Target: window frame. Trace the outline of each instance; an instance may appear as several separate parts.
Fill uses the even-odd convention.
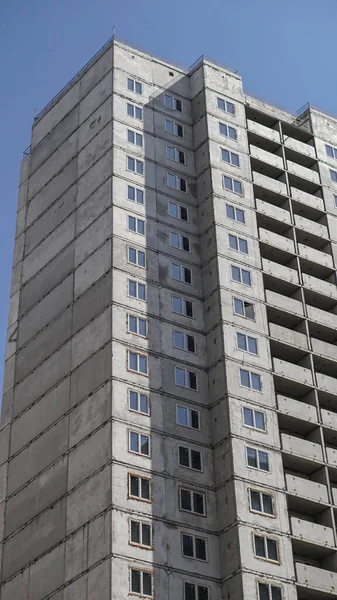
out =
[[[330,173],[330,179],[333,183],[337,183],[337,171],[333,170],[334,169],[329,169]]]
[[[221,162],[223,162],[226,164],[228,164],[236,168],[241,168],[240,163],[240,155],[237,153],[233,152],[230,150],[226,148],[221,147],[220,150],[220,156]],[[229,157],[229,161],[228,161],[223,158],[223,154],[224,152],[228,152]],[[232,155],[236,156],[237,158],[238,164],[235,164],[235,162],[232,162]]]
[[[280,584],[274,585],[275,584],[268,582],[270,581],[257,581],[257,594],[258,600],[261,600],[260,591],[259,586],[262,585],[267,587],[268,589],[268,596],[269,600],[272,600],[272,593],[271,588],[274,588],[280,590],[281,598],[281,600],[283,600],[284,596],[283,591],[283,586],[279,585]]]
[[[263,388],[262,383],[262,379],[260,374],[246,369],[242,369],[240,366],[240,387],[243,387],[244,389],[248,389],[255,392],[262,393]],[[246,371],[249,375],[249,381],[250,385],[249,387],[242,384],[242,380],[241,373]],[[258,389],[252,387],[252,375],[257,376],[259,380],[260,384],[260,388]]]
[[[128,182],[127,187],[127,200],[136,204],[136,205],[143,206],[145,205],[145,190],[136,186],[130,185]],[[142,196],[142,202],[137,201],[137,192],[141,192]],[[134,199],[129,198],[129,191],[131,188],[134,192]]]
[[[146,254],[145,250],[141,249],[135,248],[132,246],[127,246],[127,261],[128,263],[143,269],[146,269]],[[132,262],[130,259],[130,250],[131,250],[135,251],[136,255],[136,262]],[[145,255],[144,256],[144,266],[140,264],[139,263],[139,254]]]
[[[145,171],[145,161],[127,154],[126,159],[126,168],[127,172],[133,173],[141,177],[144,177]],[[134,162],[135,169],[130,169],[129,166],[129,160],[135,161]],[[138,172],[137,167],[138,165],[142,165],[142,172]]]
[[[221,97],[217,96],[217,108],[223,112],[230,115],[235,116],[236,114],[236,105],[232,102]],[[228,111],[227,108],[227,104],[231,104],[233,107],[233,112]],[[226,108],[223,108],[220,106],[219,105],[219,100],[224,103],[224,107]]]
[[[170,230],[169,233],[169,243],[170,247],[171,247],[184,252],[191,253],[191,241],[190,237],[179,232],[178,231]],[[178,246],[173,245],[171,241],[171,234],[176,235],[178,238]],[[184,237],[187,240],[188,244],[188,250],[186,250],[183,246],[183,241]]]
[[[127,142],[139,148],[143,148],[144,146],[143,141],[144,143],[144,138],[143,134],[136,130],[131,129],[127,128]],[[140,136],[141,140],[141,144],[137,144],[136,140],[138,135]],[[134,139],[134,141],[131,141],[129,138],[129,134],[132,134]]]
[[[131,298],[137,299],[138,301],[145,302],[147,301],[147,291],[146,284],[135,279],[132,279],[128,278],[127,283],[128,281],[127,290],[127,296]],[[136,296],[134,296],[129,293],[130,291],[130,283],[135,283],[136,285]],[[139,297],[139,292],[138,294],[139,286],[143,286],[144,288],[144,299]]]
[[[149,569],[129,566],[129,595],[133,596],[137,596],[139,598],[154,598],[154,576],[153,578],[154,572]],[[136,592],[132,590],[132,571],[135,571],[141,573],[141,592]],[[143,589],[144,589],[143,574],[144,573],[149,574],[151,577],[151,595],[144,594]]]
[[[164,105],[165,107],[175,111],[178,112],[183,113],[183,101],[176,97],[172,95],[164,93]],[[174,101],[172,103],[173,105],[174,106],[169,106],[165,101],[166,97],[169,98],[170,98]],[[176,107],[177,102],[179,102],[181,107],[181,111],[177,108]]]
[[[258,559],[273,563],[274,564],[281,564],[280,557],[280,553],[279,540],[276,536],[269,537],[268,535],[260,533],[253,533],[253,545],[254,557]],[[268,546],[267,541],[269,540],[275,542],[276,546],[277,560],[271,559],[267,556],[268,554]],[[263,538],[264,542],[265,556],[261,556],[257,555],[256,550],[256,545],[255,538]]]
[[[181,296],[178,296],[174,294],[172,294],[171,299],[171,309],[173,314],[176,314],[192,319],[194,318],[194,313],[193,302]],[[190,305],[192,314],[190,315],[186,314],[186,312],[178,312],[174,310],[173,309],[173,302],[174,298],[175,298],[181,301],[181,305],[186,307],[186,305],[187,301]]]
[[[144,457],[149,458],[151,458],[151,436],[140,431],[136,431],[132,429],[128,429],[128,451],[133,454]],[[137,436],[138,442],[137,440],[138,451],[132,450],[131,447],[131,442],[132,434]],[[142,445],[141,440],[142,436],[147,439],[147,445],[149,453],[148,454],[141,452]]]
[[[192,273],[192,269],[189,268],[177,263],[171,263],[171,278],[175,281],[179,281],[185,284],[189,285],[193,285]],[[179,267],[180,278],[178,279],[172,276],[172,267],[173,265],[177,267]],[[186,281],[186,280],[181,278],[181,274],[186,271],[187,270],[188,270],[190,274],[190,281]]]
[[[230,192],[235,194],[238,196],[243,197],[244,195],[244,186],[242,181],[233,177],[224,174],[222,177],[222,182],[223,188],[226,192]],[[232,181],[231,186],[230,188],[226,187],[226,179]],[[235,184],[239,184],[240,188],[240,192],[236,191],[235,186]]]
[[[174,379],[175,385],[176,385],[181,388],[188,389],[194,391],[199,391],[198,381],[198,377],[197,373],[186,368],[175,365],[174,368]],[[184,371],[185,384],[187,380],[187,372],[188,374],[192,374],[195,376],[196,384],[196,388],[190,387],[186,385],[182,385],[177,383],[176,373],[176,369],[179,369]]]
[[[259,349],[258,338],[256,338],[252,336],[245,333],[239,332],[241,331],[236,331],[236,338],[237,350],[248,353],[249,354],[255,356],[259,356]],[[245,349],[239,347],[239,336],[242,336],[245,340]],[[255,345],[256,349],[256,352],[251,352],[253,351],[249,350],[249,345],[251,339]]]
[[[246,462],[247,468],[248,468],[264,472],[265,473],[271,473],[270,466],[269,453],[264,450],[261,450],[257,448],[250,446],[245,446],[246,452]],[[248,450],[253,450],[256,454],[256,461],[257,467],[250,465],[249,466],[248,457]],[[264,453],[267,457],[268,469],[261,469],[260,467],[261,463],[259,453]]]
[[[229,139],[234,142],[238,142],[238,129],[232,125],[229,124],[225,122],[219,121],[219,134],[227,139]],[[230,130],[234,131],[235,137],[229,136]],[[228,132],[226,134],[221,131],[221,130],[224,126]]]
[[[127,229],[134,234],[140,235],[144,237],[145,235],[146,237],[146,223],[145,219],[131,214],[127,214]],[[130,226],[130,219],[134,219],[136,228],[134,231]],[[143,224],[144,233],[139,232],[139,223]]]
[[[187,559],[197,560],[203,563],[208,563],[209,561],[208,548],[208,539],[203,537],[185,532],[181,531],[181,554],[183,558],[189,558]],[[189,556],[184,554],[183,551],[183,536],[187,536],[193,539],[193,556]],[[205,544],[205,556],[206,556],[205,560],[200,558],[196,557],[196,539],[203,540]]]
[[[233,307],[233,314],[237,315],[250,321],[256,322],[255,313],[255,305],[253,302],[249,302],[240,298],[238,298],[235,296],[232,297]],[[236,312],[235,307],[235,301],[240,302],[241,302],[243,307],[244,313],[245,313],[246,305],[245,307],[246,304],[252,307],[254,316],[254,318],[251,318],[246,315],[247,314],[243,314]]]
[[[180,404],[176,404],[176,424],[183,427],[194,430],[195,431],[201,431],[201,426],[200,411],[197,410],[193,408],[193,409]],[[194,426],[188,424],[186,425],[178,421],[178,409],[181,408],[187,411],[187,420],[186,418],[187,423],[190,422],[192,423],[192,418],[188,416],[189,412],[193,412],[197,413],[198,417],[198,427],[192,427]]]
[[[333,159],[337,159],[337,148],[328,144],[325,144],[326,154],[328,157]],[[331,155],[328,151],[329,148],[331,151]]]
[[[179,467],[188,469],[199,473],[204,473],[203,457],[202,453],[200,450],[196,450],[196,449],[189,446],[183,446],[180,444],[178,444],[178,465]],[[188,452],[189,466],[180,464],[180,448],[183,448],[184,450],[188,450]],[[192,452],[195,452],[199,454],[200,460],[200,464],[201,468],[197,469],[191,466],[192,464]]]
[[[137,373],[137,374],[145,377],[149,377],[149,356],[143,352],[140,352],[128,349],[127,352],[127,370],[128,372]],[[139,369],[139,357],[142,357],[146,359],[146,369],[147,367],[146,373],[141,372]],[[132,369],[130,365],[130,355],[134,353],[137,357],[137,370]]]
[[[246,225],[245,212],[246,211],[232,204],[229,204],[227,201],[226,203],[226,218],[230,219],[232,221],[239,223],[243,225]],[[227,208],[233,208],[234,212],[234,219],[233,219],[229,216]],[[237,213],[238,211],[242,212],[243,216],[243,221],[241,221],[238,219],[237,218]]]
[[[232,233],[228,233],[228,245],[229,249],[240,253],[246,255],[244,256],[249,256],[249,251],[248,240],[245,238],[240,237]],[[231,238],[235,238],[237,247],[233,248],[230,244],[230,240]],[[244,243],[247,250],[247,252],[241,249],[240,247],[241,243]]]
[[[128,388],[127,394],[128,396],[128,406],[129,411],[135,413],[140,414],[144,416],[150,416],[151,412],[150,402],[150,398],[149,394],[147,394],[138,390],[132,388]],[[148,412],[144,412],[140,410],[141,402],[140,397],[141,395],[146,397],[147,399],[147,404]],[[131,408],[131,393],[133,393],[137,394],[137,411],[133,408]]]
[[[143,89],[143,85],[140,81],[128,76],[127,79],[126,86],[127,90],[137,94],[138,95],[142,95]],[[139,93],[136,89],[136,85],[138,84],[140,86],[141,90]],[[129,86],[129,81],[131,81],[133,85],[133,86],[131,89]]]
[[[192,354],[196,354],[196,340],[195,336],[189,334],[184,332],[173,329],[173,347],[176,349]],[[177,346],[175,342],[175,335],[176,333],[182,335],[183,337],[183,347]],[[194,350],[189,350],[188,347],[188,339],[189,337],[193,339]]]
[[[176,163],[179,164],[186,166],[187,164],[186,150],[182,150],[170,144],[166,143],[165,149],[165,153],[166,159]],[[169,148],[173,149],[175,157],[176,158],[170,158],[168,155],[168,148]],[[177,160],[177,154],[179,158],[179,153],[183,153],[182,154],[184,158],[184,163],[179,160]]]
[[[179,504],[179,510],[186,513],[204,517],[208,516],[207,515],[207,509],[206,492],[204,492],[187,487],[181,486],[180,485],[178,490]],[[193,510],[190,511],[186,509],[182,508],[182,504],[181,493],[183,491],[190,493],[191,497],[191,508],[194,504],[193,494],[197,494],[203,497],[203,508],[204,512],[202,513],[197,512]]]
[[[197,588],[203,588],[207,590],[207,600],[211,599],[210,593],[210,589],[208,585],[202,585],[199,583],[195,583],[191,581],[183,580],[183,600],[186,600],[186,584],[193,586],[194,586],[195,590],[194,589],[195,596],[195,600],[199,600],[199,589]]]
[[[148,504],[152,503],[152,478],[147,476],[140,475],[137,473],[132,472],[128,472],[128,499],[135,500],[137,500],[148,503]],[[149,498],[147,498],[140,496],[133,496],[131,493],[131,477],[136,477],[139,481],[143,480],[147,480],[149,483]],[[138,487],[140,487],[140,491],[142,486],[138,484]]]
[[[133,103],[129,101],[127,101],[126,106],[126,113],[128,117],[133,118],[139,121],[143,122],[143,107]],[[141,115],[141,117],[140,118],[136,116],[137,110],[139,110]],[[130,107],[131,105],[133,114],[129,114],[129,105]]]
[[[127,313],[127,332],[131,334],[132,335],[136,335],[144,339],[148,339],[148,319],[145,318],[138,315],[135,315],[131,313]],[[136,326],[137,330],[136,332],[130,330],[130,318],[132,318],[136,319],[137,327]],[[143,321],[145,322],[146,334],[144,335],[140,333],[139,332],[139,321]]]
[[[184,139],[185,135],[184,129],[184,125],[176,121],[165,117],[164,129],[167,134],[183,139]],[[173,127],[173,131],[169,131],[167,127],[167,123],[172,123]],[[182,135],[179,135],[178,131],[181,131]]]
[[[139,519],[130,516],[129,521],[129,545],[149,550],[153,549],[153,529],[152,522],[150,522]],[[140,526],[139,531],[140,529],[140,536],[141,542],[137,543],[137,542],[132,541],[131,534],[132,536],[132,522],[139,524]],[[145,525],[149,527],[150,529],[150,545],[144,544],[142,540],[143,536],[142,526]]]
[[[175,219],[179,220],[185,223],[189,223],[189,208],[173,200],[169,199],[168,202],[168,216]],[[186,220],[179,216],[172,215],[170,212],[170,204],[175,205],[177,208],[177,212],[180,212],[180,216],[181,214],[181,210],[182,208],[187,211],[186,212],[187,219]]]
[[[271,518],[276,518],[275,503],[275,498],[273,493],[251,487],[248,487],[248,494],[249,508],[250,512],[255,513],[253,514],[258,514]],[[252,505],[251,492],[259,493],[260,497],[260,503],[263,508],[263,502],[262,497],[265,496],[269,496],[271,499],[271,504],[273,512],[271,513],[265,512],[261,510],[254,509]]]
[[[252,272],[249,270],[242,267],[238,267],[237,265],[233,265],[232,263],[230,264],[231,268],[231,281],[238,283],[247,287],[252,287]],[[240,272],[240,281],[237,280],[233,278],[233,268],[235,268],[239,270]],[[249,274],[249,278],[250,284],[244,282],[243,280],[242,273],[243,271]]]
[[[242,412],[243,426],[255,431],[257,431],[261,433],[267,433],[267,425],[266,427],[267,420],[265,411],[254,409],[248,406],[242,406]],[[252,411],[254,425],[252,426],[246,423],[245,420],[245,409]],[[263,417],[264,425],[264,429],[262,429],[258,427],[256,427],[256,418],[255,413],[259,413],[264,416]]]
[[[188,193],[188,182],[186,178],[182,177],[179,175],[173,173],[167,172],[167,187],[183,193]],[[180,183],[179,184],[179,187],[170,185],[169,183],[169,179],[170,177],[175,178],[176,184]],[[181,182],[184,182],[183,187],[185,187],[185,189],[181,189]]]

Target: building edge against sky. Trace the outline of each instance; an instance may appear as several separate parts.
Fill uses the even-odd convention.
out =
[[[21,167],[6,354],[1,429],[1,600],[74,600],[131,597],[195,600],[320,600],[337,595],[336,515],[337,507],[337,294],[336,282],[337,236],[337,120],[307,105],[296,116],[244,93],[239,74],[203,57],[187,71],[113,38],[35,119],[31,143]]]

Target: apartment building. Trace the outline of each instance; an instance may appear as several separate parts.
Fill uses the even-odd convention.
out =
[[[7,340],[0,437],[1,600],[115,600],[139,598],[162,600],[318,600],[337,597],[337,335],[337,118],[307,105],[295,115],[244,92],[239,74],[203,56],[187,70],[113,38],[34,120],[31,147],[25,153],[21,170]]]

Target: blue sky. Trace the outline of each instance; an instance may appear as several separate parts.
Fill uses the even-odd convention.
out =
[[[0,151],[1,194],[0,203],[0,384],[2,379],[9,291],[15,222],[19,168],[23,150],[29,145],[34,109],[41,110],[48,102],[111,36],[112,26],[116,24],[116,34],[151,51],[186,65],[191,64],[203,53],[239,70],[246,90],[257,93],[294,111],[308,101],[337,113],[336,60],[336,30],[337,0],[273,0],[183,0],[164,1],[156,0],[48,0],[0,0],[0,41],[1,75],[0,112],[2,116]]]

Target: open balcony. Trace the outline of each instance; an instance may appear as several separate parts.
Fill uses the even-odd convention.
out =
[[[281,143],[280,139],[280,135],[278,131],[249,119],[247,119],[247,125],[248,131],[258,136],[265,138],[278,144]]]
[[[298,498],[298,502],[295,504],[295,508],[300,512],[311,508],[311,513],[316,514],[320,511],[325,510],[328,503],[328,490],[326,485],[303,477],[299,477],[292,474],[286,473],[285,477],[287,493]],[[315,507],[307,502],[320,506]]]
[[[334,270],[333,260],[331,255],[311,247],[300,243],[298,245],[298,249],[300,257],[311,263],[315,265],[320,265],[328,269],[327,273]]]
[[[322,245],[326,244],[329,239],[329,235],[328,230],[326,226],[316,221],[316,222],[301,216],[297,214],[294,215],[295,224],[296,228],[300,230],[321,240]]]
[[[306,309],[307,307],[307,315],[309,320],[313,322],[318,324],[318,327],[322,326],[323,328],[327,328],[331,330],[332,339],[336,339],[337,333],[337,314],[320,309],[311,305],[307,304]]]
[[[308,588],[315,591],[315,595],[305,595],[306,593],[301,594],[299,589],[298,591],[298,595],[300,599],[312,598],[314,600],[325,600],[329,597],[337,597],[337,573],[335,572],[313,566],[309,564],[305,564],[300,562],[295,562],[295,566],[297,582],[307,590]]]
[[[262,188],[264,188],[277,194],[287,195],[287,189],[286,184],[281,181],[254,171],[253,171],[252,175],[254,184]]]
[[[299,178],[304,179],[316,185],[320,185],[320,180],[318,172],[304,166],[293,161],[287,160],[287,166],[288,172]]]
[[[295,249],[293,240],[285,237],[267,229],[260,228],[259,229],[259,237],[260,241],[266,244],[273,246],[278,249],[286,253],[293,254],[295,253]],[[288,259],[288,260],[292,257],[289,257]]]
[[[312,428],[312,424],[317,425],[317,412],[316,407],[301,401],[291,398],[280,395],[277,395],[277,404],[278,410],[281,415],[289,417],[300,421],[304,421],[309,426],[305,429]]]
[[[308,144],[301,141],[297,140],[292,137],[286,136],[284,139],[284,144],[285,148],[289,149],[297,153],[302,154],[314,160],[315,160],[316,156],[315,148]]]
[[[281,311],[292,313],[300,318],[304,316],[303,303],[293,298],[275,292],[271,290],[267,289],[265,292],[266,300],[267,304],[276,308]],[[337,315],[336,318],[337,321]]]
[[[291,226],[291,220],[289,211],[282,208],[259,199],[256,199],[256,209],[259,214],[264,216],[270,219],[276,220],[286,225]]]
[[[331,298],[337,302],[337,289],[336,285],[325,280],[320,279],[312,276],[306,273],[303,273],[303,283],[305,287],[319,294],[324,295]]]
[[[299,437],[285,433],[281,433],[281,443],[282,451],[292,455],[300,457],[305,459],[311,462],[316,462],[321,463],[323,460],[323,456],[322,447],[318,444],[309,440]]]
[[[264,258],[262,258],[262,267],[264,272],[271,275],[290,283],[299,284],[299,280],[298,273],[296,270]]]
[[[302,384],[312,386],[313,382],[312,373],[310,369],[277,358],[273,358],[274,374],[278,375]]]
[[[327,394],[332,395],[336,398],[336,402],[337,400],[337,379],[334,377],[332,377],[322,373],[316,372],[316,378],[318,390],[320,390],[327,393]],[[337,372],[336,370],[336,374],[337,376]]]
[[[304,519],[300,519],[295,517],[291,517],[290,520],[292,536],[302,541],[315,545],[333,548],[334,546],[334,538],[333,529],[314,522],[309,521]]]
[[[317,217],[315,218],[311,220],[317,220],[322,217],[322,212],[324,212],[324,204],[322,198],[315,195],[302,190],[295,187],[291,187],[291,195],[294,200],[299,203],[305,206],[306,210],[308,208],[314,211],[321,211],[321,215],[314,212],[310,214]],[[303,216],[307,216],[307,214],[303,214]],[[302,210],[306,213],[305,209]]]
[[[284,165],[282,157],[278,155],[251,144],[250,144],[249,148],[250,150],[250,154],[251,158],[255,159],[261,162],[263,162],[276,168],[283,171],[284,169]]]

